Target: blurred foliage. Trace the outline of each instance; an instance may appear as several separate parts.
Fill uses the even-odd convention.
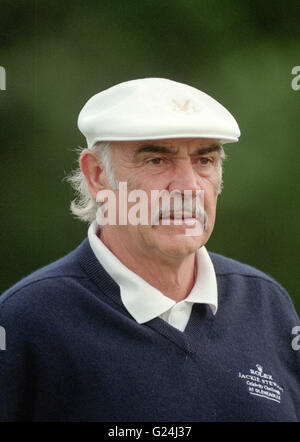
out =
[[[298,0],[284,2],[249,0],[161,0],[88,0],[74,1],[40,0],[12,1],[0,0],[0,65],[5,67],[7,76],[7,91],[0,91],[1,193],[1,292],[30,272],[69,252],[86,236],[87,226],[73,219],[68,211],[72,192],[62,178],[77,165],[73,149],[85,142],[76,125],[78,112],[90,96],[114,84],[131,79],[153,76],[166,77],[189,84],[207,92],[226,106],[238,120],[242,131],[241,141],[226,148],[229,158],[225,166],[225,187],[219,202],[217,221],[214,233],[208,244],[209,249],[255,266],[277,279],[289,291],[299,314],[300,310],[299,267],[300,238],[298,233],[299,199],[300,130],[299,125],[300,93],[291,88],[291,68],[299,64],[299,36],[300,4]]]

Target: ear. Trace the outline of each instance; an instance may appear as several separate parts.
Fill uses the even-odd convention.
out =
[[[96,196],[99,191],[104,189],[108,187],[108,183],[107,181],[105,172],[102,166],[99,158],[96,152],[89,149],[85,149],[82,153],[80,159],[80,166],[82,171],[85,176],[92,196],[96,201]]]

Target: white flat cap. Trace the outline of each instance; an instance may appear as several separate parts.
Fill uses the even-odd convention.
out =
[[[206,138],[219,139],[222,143],[231,142],[237,142],[241,132],[236,121],[229,111],[225,109],[222,105],[205,93],[193,87],[167,79],[159,78],[145,78],[124,82],[114,86],[95,95],[87,101],[80,113],[78,119],[78,127],[87,140],[88,147],[92,147],[97,141],[118,141],[143,140],[177,138]]]

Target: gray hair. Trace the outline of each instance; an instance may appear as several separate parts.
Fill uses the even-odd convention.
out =
[[[75,198],[71,203],[70,208],[72,213],[82,221],[92,223],[96,218],[97,211],[101,204],[96,202],[92,195],[91,195],[87,181],[80,167],[80,166],[72,172],[65,180],[70,183],[76,194]],[[118,182],[115,176],[112,163],[112,151],[110,143],[98,142],[90,149],[97,153],[104,169],[109,183],[112,189],[118,189]],[[78,163],[79,163],[81,155],[85,148],[76,149],[78,156]]]
[[[222,144],[220,144],[220,148],[219,167],[219,181],[218,194],[219,196],[222,192],[224,184],[223,179],[223,163],[227,158],[227,157]]]
[[[79,165],[70,175],[66,177],[66,181],[71,184],[71,185],[75,191],[76,195],[75,199],[71,202],[70,208],[73,215],[82,221],[87,222],[91,224],[96,218],[97,211],[101,204],[101,203],[96,202],[92,195],[91,195],[87,181]],[[98,154],[101,163],[106,173],[107,179],[112,189],[117,190],[119,184],[114,171],[112,157],[112,147],[110,143],[106,142],[98,142],[90,149]],[[223,187],[223,161],[227,158],[222,145],[220,145],[219,180],[218,194],[221,194]],[[76,150],[78,154],[78,163],[79,163],[81,155],[85,148],[78,148]]]

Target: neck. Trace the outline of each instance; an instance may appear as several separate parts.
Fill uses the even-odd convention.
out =
[[[195,253],[179,258],[171,258],[155,251],[151,250],[152,253],[143,251],[130,242],[125,240],[117,235],[108,233],[107,229],[102,229],[98,235],[107,248],[128,268],[142,278],[151,285],[160,291],[166,296],[178,302],[186,298],[189,294],[194,284]]]

